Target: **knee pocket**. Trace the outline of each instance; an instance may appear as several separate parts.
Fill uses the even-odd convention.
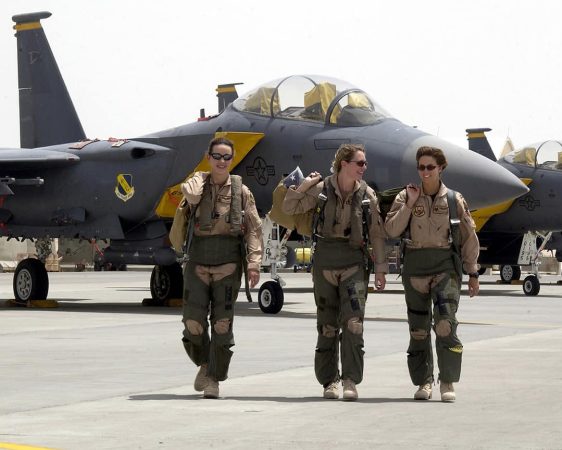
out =
[[[336,337],[337,332],[338,328],[331,325],[322,325],[321,328],[321,332],[322,336],[329,338],[333,338]]]
[[[427,338],[428,336],[428,331],[424,329],[413,329],[411,330],[410,331],[411,337],[415,340],[423,340]]]
[[[187,330],[191,335],[196,336],[202,335],[204,331],[203,325],[196,321],[191,319],[187,319],[185,322],[185,326]]]
[[[226,319],[220,319],[215,322],[214,327],[215,332],[220,335],[223,335],[228,333],[230,329],[230,325],[231,323],[230,319],[224,318]]]
[[[441,337],[445,337],[451,334],[452,328],[452,326],[449,320],[444,319],[440,320],[439,320],[435,327],[435,331],[438,336]]]
[[[357,317],[351,317],[347,322],[347,327],[348,329],[352,334],[359,335],[363,333],[363,323],[361,319]]]

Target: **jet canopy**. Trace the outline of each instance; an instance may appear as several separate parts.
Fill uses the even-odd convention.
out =
[[[269,82],[242,96],[233,103],[233,107],[242,112],[277,118],[282,118],[325,123],[326,125],[345,126],[364,126],[371,125],[384,118],[392,116],[376,103],[363,91],[346,82],[332,78],[314,75],[296,75]]]
[[[555,140],[550,140],[525,146],[525,147],[515,150],[505,156],[504,159],[508,162],[516,164],[520,164],[538,168],[557,170],[562,170],[562,143]]]

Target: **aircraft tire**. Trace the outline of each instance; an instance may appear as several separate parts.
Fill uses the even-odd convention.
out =
[[[169,299],[174,298],[182,298],[183,284],[183,275],[181,265],[176,263],[169,265],[158,265],[153,268],[150,281],[150,288],[152,299],[158,302],[164,302]]]
[[[49,288],[49,281],[47,272],[43,263],[37,259],[33,258],[27,258],[19,262],[14,272],[13,285],[13,290],[16,303],[25,304],[29,301],[34,300],[46,300]]]
[[[514,280],[519,280],[521,276],[521,270],[519,266],[513,265],[500,265],[500,277],[503,282],[508,283]]]
[[[258,303],[261,310],[267,314],[276,314],[281,311],[284,303],[284,294],[281,285],[275,281],[268,281],[263,283],[259,290],[258,297]]]
[[[526,296],[537,296],[540,290],[540,281],[539,281],[537,276],[533,275],[529,275],[524,279],[523,286],[523,290]]]

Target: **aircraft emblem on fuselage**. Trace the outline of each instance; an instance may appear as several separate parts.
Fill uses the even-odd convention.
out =
[[[518,201],[518,204],[523,207],[530,211],[534,211],[536,207],[540,207],[540,200],[536,200],[532,195],[526,195]]]
[[[117,184],[115,188],[115,193],[118,198],[125,202],[132,198],[135,192],[134,188],[132,184],[132,174],[117,174]]]
[[[260,185],[265,185],[268,183],[270,176],[275,176],[275,169],[273,165],[268,165],[265,160],[261,157],[255,158],[252,166],[246,167],[246,171],[247,175],[255,177]]]

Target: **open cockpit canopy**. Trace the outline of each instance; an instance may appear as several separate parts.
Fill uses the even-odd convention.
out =
[[[295,75],[269,82],[253,90],[237,99],[233,104],[234,108],[242,112],[251,113],[274,118],[284,118],[298,120],[319,122],[336,126],[364,126],[371,125],[384,118],[392,116],[376,103],[363,91],[346,82],[332,78],[313,75]]]
[[[555,170],[562,170],[562,143],[555,140],[549,140],[543,142],[535,143],[513,151],[507,154],[504,158],[507,162],[525,165],[538,168],[543,168]]]

